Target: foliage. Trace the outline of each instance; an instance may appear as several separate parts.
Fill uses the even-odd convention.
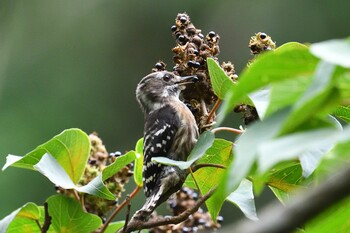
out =
[[[233,82],[223,71],[215,60],[208,59],[209,72],[215,94],[224,101],[219,113],[218,123],[221,124],[236,105],[253,103],[257,109],[265,108],[259,112],[261,121],[248,126],[235,142],[218,138],[210,131],[203,133],[187,161],[174,161],[164,158],[154,158],[157,162],[178,166],[183,169],[193,168],[200,164],[204,165],[187,178],[185,185],[198,190],[203,196],[215,187],[214,195],[205,202],[213,220],[216,219],[225,200],[234,204],[249,218],[254,220],[258,218],[255,211],[253,190],[257,196],[264,186],[269,186],[280,201],[286,202],[291,198],[290,194],[298,190],[314,185],[350,160],[348,152],[349,146],[350,128],[346,123],[343,127],[332,115],[348,122],[350,118],[349,104],[350,96],[350,44],[349,40],[333,40],[306,46],[295,42],[286,44],[273,51],[259,55],[241,74],[238,82]],[[135,151],[131,151],[119,157],[97,175],[94,179],[84,186],[79,184],[89,157],[91,146],[86,134],[78,129],[68,129],[22,157],[9,155],[3,168],[16,167],[38,171],[56,185],[64,189],[74,189],[79,198],[84,193],[111,200],[117,199],[109,190],[104,181],[128,164],[134,161],[134,179],[137,186],[142,187],[142,167],[143,155],[141,138],[136,144]],[[48,232],[90,232],[102,227],[103,223],[97,215],[85,213],[82,204],[70,196],[55,195],[47,199],[48,212],[53,219]],[[31,232],[41,232],[40,226],[44,224],[44,208],[33,203],[28,203],[0,221],[0,232],[24,231],[29,228]],[[305,226],[305,232],[339,232],[346,227],[348,213],[347,208],[349,201],[345,200],[341,207],[344,211],[336,207],[332,210],[332,215],[325,213]],[[122,227],[123,222],[111,222],[104,232],[113,232]],[[252,97],[252,93],[262,91],[262,87],[269,98],[258,99]]]

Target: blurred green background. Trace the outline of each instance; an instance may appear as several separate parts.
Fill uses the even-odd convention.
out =
[[[150,1],[74,0],[46,1],[42,0],[18,1],[1,0],[0,5],[0,165],[4,165],[7,154],[23,155],[67,128],[78,127],[88,133],[96,130],[104,141],[109,151],[133,149],[136,142],[143,134],[143,116],[135,99],[135,89],[138,82],[142,77],[149,73],[153,65],[161,58],[167,63],[170,70],[173,65],[171,61],[174,44],[170,29],[178,12],[188,12],[194,25],[205,33],[213,30],[221,36],[220,45],[221,50],[220,61],[233,61],[238,72],[242,70],[250,56],[247,46],[250,37],[256,32],[262,31],[268,33],[280,45],[288,41],[313,42],[349,36],[350,17],[349,13],[350,2],[342,0],[328,1],[324,0],[316,1],[297,0],[293,1],[268,0],[206,1],[201,0],[189,1]],[[10,168],[0,174],[0,219],[30,200],[41,205],[48,196],[55,192],[53,185],[38,173],[14,168]],[[224,207],[224,211],[237,211],[232,208]],[[258,206],[264,204],[264,199],[260,199]]]

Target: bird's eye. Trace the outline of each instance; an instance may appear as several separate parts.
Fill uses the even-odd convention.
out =
[[[167,82],[171,80],[171,76],[167,74],[163,76],[163,80]]]

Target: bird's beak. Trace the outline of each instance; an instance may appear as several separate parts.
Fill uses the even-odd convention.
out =
[[[178,77],[178,80],[180,81],[175,82],[175,84],[180,85],[185,85],[197,82],[199,81],[198,77],[193,75],[194,76],[190,76]]]

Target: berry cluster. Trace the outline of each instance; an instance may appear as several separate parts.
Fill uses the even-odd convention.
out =
[[[155,233],[162,233],[166,232],[179,233],[184,233],[207,232],[211,232],[220,227],[220,223],[223,221],[223,217],[219,216],[216,223],[212,220],[209,213],[204,211],[203,209],[199,208],[199,210],[192,215],[185,221],[175,225],[171,224],[157,227],[150,229],[150,232]],[[173,198],[168,201],[169,205],[174,216],[176,216],[180,214],[189,208],[191,208],[195,205],[198,198],[198,194],[191,189],[184,187],[175,194]],[[155,214],[151,216],[152,220],[156,220],[160,217]]]
[[[214,58],[216,61],[220,50],[219,45],[220,36],[212,30],[204,36],[199,28],[198,30],[191,21],[189,15],[185,13],[179,13],[175,20],[175,25],[171,26],[171,30],[176,42],[176,46],[172,50],[174,54],[173,59],[175,65],[173,68],[173,72],[177,75],[183,76],[196,75],[200,81],[190,85],[182,92],[185,104],[190,108],[195,117],[200,130],[203,131],[210,126],[213,121],[213,118],[209,123],[207,120],[210,108],[217,98],[213,91],[210,80],[206,60],[209,57]],[[232,63],[224,63],[223,68],[233,80],[237,80],[237,75],[234,74],[234,69]],[[165,63],[160,61],[155,66],[152,71],[160,71],[165,70]]]
[[[251,38],[248,46],[250,49],[252,55],[256,56],[266,51],[274,50],[276,48],[276,44],[272,41],[271,37],[267,35],[268,34],[262,32],[258,32],[253,36]],[[245,125],[248,125],[253,122],[259,119],[259,117],[256,108],[253,106],[243,104],[236,106],[234,110],[236,112],[241,112],[244,114],[243,117]],[[248,66],[254,62],[254,58],[248,62]]]
[[[96,133],[91,133],[89,137],[91,144],[91,149],[89,158],[87,163],[85,167],[85,171],[83,176],[79,183],[81,185],[86,185],[92,180],[107,166],[115,161],[116,157],[120,156],[122,154],[120,152],[108,153],[101,139],[97,135]],[[83,197],[85,209],[89,212],[97,215],[103,218],[108,212],[117,205],[117,202],[104,199],[94,196],[85,193]],[[104,182],[107,188],[115,195],[117,199],[121,197],[121,193],[125,191],[123,186],[129,181],[129,177],[133,175],[132,169],[132,165],[130,164],[123,168],[113,176],[108,179]],[[73,196],[72,190],[67,190],[57,187],[58,192],[66,195]]]

